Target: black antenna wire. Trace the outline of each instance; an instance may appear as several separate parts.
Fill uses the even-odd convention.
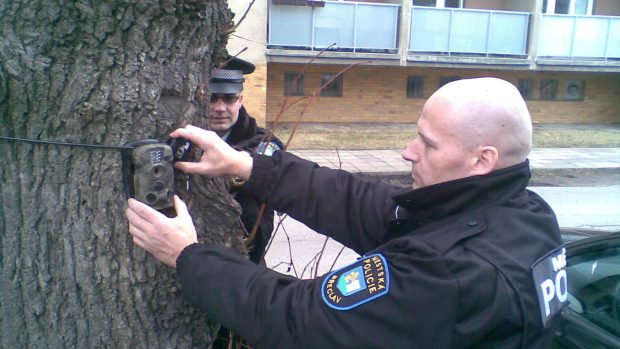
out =
[[[107,149],[124,150],[129,149],[133,149],[135,148],[126,146],[106,145],[87,144],[79,143],[73,143],[57,141],[52,141],[38,140],[25,138],[2,136],[0,136],[0,140],[4,140],[11,141],[32,143],[39,144],[48,144],[65,146],[78,147],[92,148]]]

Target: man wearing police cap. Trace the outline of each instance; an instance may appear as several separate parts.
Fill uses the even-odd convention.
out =
[[[257,126],[256,120],[250,116],[243,105],[243,89],[244,75],[253,73],[256,67],[251,63],[235,57],[228,57],[224,66],[213,70],[209,84],[210,99],[209,110],[210,114],[209,129],[215,132],[232,147],[250,152],[271,155],[274,151],[283,149],[281,141],[273,135],[269,141],[267,131],[263,128]],[[241,219],[245,229],[249,234],[258,218],[262,201],[247,193],[244,187],[245,182],[233,180],[231,187],[235,198],[242,208]],[[262,261],[266,246],[273,230],[274,210],[266,208],[255,235],[250,244],[249,257],[253,262],[258,264]],[[228,330],[223,329],[220,333],[214,347],[228,348]]]
[[[250,116],[243,105],[243,89],[244,75],[253,73],[256,67],[251,63],[235,57],[229,57],[223,67],[217,68],[212,72],[209,85],[210,99],[209,109],[210,113],[209,129],[215,132],[231,146],[253,153],[271,155],[274,151],[283,149],[281,141],[274,136],[268,139],[268,131],[258,126],[256,120]],[[242,221],[247,232],[250,233],[257,219],[261,201],[245,192],[243,182],[233,181],[233,192],[242,209]],[[251,260],[258,264],[262,259],[266,245],[271,235],[273,228],[274,210],[266,209],[252,243],[249,255]]]

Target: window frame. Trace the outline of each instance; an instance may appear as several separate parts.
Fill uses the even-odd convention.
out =
[[[532,100],[534,96],[534,79],[532,78],[519,78],[517,87],[521,95],[524,100]]]
[[[343,74],[338,75],[334,80],[334,77],[338,73],[320,73],[320,84],[321,88],[320,95],[322,97],[343,97],[343,84],[344,86],[343,78]],[[326,83],[332,79],[331,83],[328,84]]]
[[[461,80],[461,76],[441,76],[439,77],[438,88],[439,88],[451,82]]]
[[[285,96],[304,96],[304,75],[296,72],[285,72],[284,75],[284,92],[283,90]],[[296,81],[296,85],[294,91],[291,91],[291,84]]]
[[[407,75],[406,98],[423,98],[425,97],[424,93],[425,75]]]
[[[424,5],[426,4],[421,5],[417,5],[415,4],[415,0],[411,0],[412,6],[422,6],[440,8],[463,8],[464,2],[464,0],[455,0],[459,2],[458,3],[457,7],[451,6],[446,6],[446,2],[451,0],[434,0],[434,6],[432,5]]]
[[[540,82],[539,96],[539,100],[544,101],[558,101],[557,94],[558,96],[559,81],[558,79],[541,79]],[[547,86],[555,86],[551,91],[544,91],[549,88],[551,88]],[[550,96],[549,92],[552,92]]]
[[[564,96],[563,100],[568,101],[582,101],[584,100],[585,92],[585,84],[586,86],[585,80],[581,79],[568,79],[565,81],[564,88]],[[569,90],[571,86],[578,86],[579,90],[579,95],[578,97],[574,97],[570,95],[569,94]]]
[[[569,2],[568,3],[567,13],[556,13],[556,7],[558,0],[545,0],[543,4],[543,12],[546,14],[562,14],[574,16],[575,15],[582,15],[591,16],[593,12],[594,0],[587,0],[586,11],[585,13],[576,13],[576,4],[577,0],[565,0]]]

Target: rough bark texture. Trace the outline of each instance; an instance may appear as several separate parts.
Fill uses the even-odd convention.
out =
[[[127,229],[119,151],[55,145],[0,141],[0,348],[175,348],[208,347],[216,325],[192,308],[180,294],[174,270],[159,263],[131,242]],[[211,66],[223,57],[227,30],[231,25],[232,15],[224,0],[174,1],[0,0],[0,135],[77,143],[118,145],[144,138],[166,139],[169,132],[187,123],[205,127],[205,107],[193,103],[196,87],[207,79]],[[225,179],[192,178],[190,194],[181,190],[183,198],[189,202],[202,239],[221,241],[241,249],[242,235],[238,217],[239,208],[227,193]]]

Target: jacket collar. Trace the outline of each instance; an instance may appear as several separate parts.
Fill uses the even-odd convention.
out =
[[[408,218],[417,220],[421,223],[433,221],[457,214],[481,208],[488,205],[497,205],[508,201],[520,192],[524,191],[528,185],[531,174],[528,159],[524,162],[480,176],[474,176],[455,180],[408,191],[394,197],[395,203],[407,211]]]
[[[244,107],[245,106],[241,106],[238,119],[236,123],[232,127],[230,134],[227,140],[227,144],[236,145],[241,142],[254,137],[257,131],[257,125],[256,120],[249,115]]]

